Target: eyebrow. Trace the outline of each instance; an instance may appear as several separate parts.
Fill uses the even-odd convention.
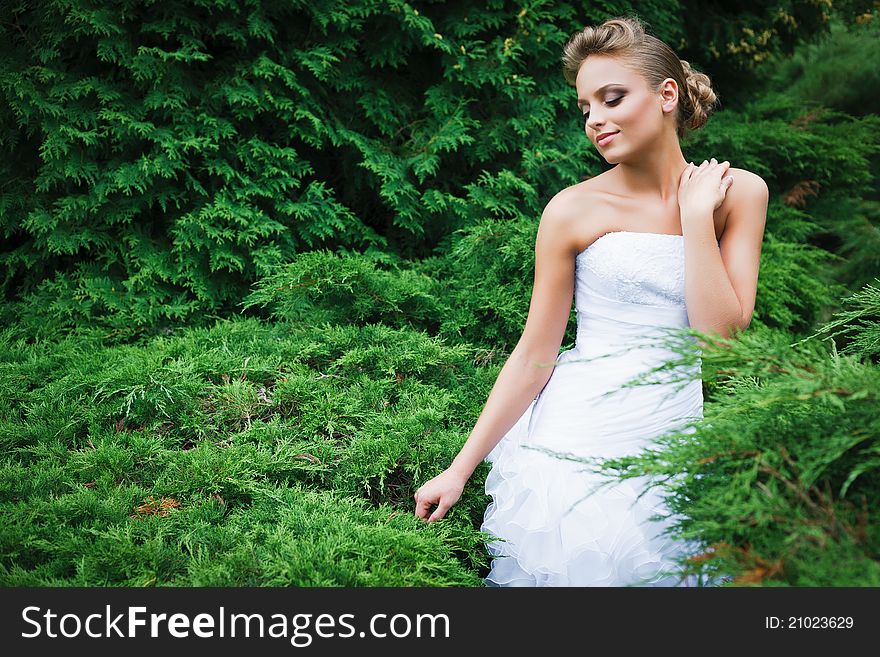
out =
[[[596,90],[596,96],[600,95],[602,91],[606,90],[608,87],[617,86],[626,86],[622,83],[612,83],[614,82],[604,85]],[[586,103],[589,102],[585,99],[578,98],[578,106],[581,106]]]

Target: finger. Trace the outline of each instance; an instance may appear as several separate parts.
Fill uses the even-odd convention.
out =
[[[730,167],[730,162],[726,160],[721,162],[717,162],[716,169],[722,177],[726,177],[729,173]]]
[[[443,518],[446,512],[449,508],[449,504],[441,503],[428,520],[428,522],[432,522]]]
[[[720,163],[716,166],[716,170],[722,182],[730,178],[730,183],[724,183],[728,185],[732,183],[733,179],[730,175],[730,167],[729,162],[725,161]]]
[[[710,162],[710,166],[719,167],[723,169],[729,167],[730,165],[729,161],[719,161],[715,158],[711,158]]]
[[[684,187],[690,178],[694,170],[693,163],[689,163],[684,170],[680,177],[679,188],[680,192]]]
[[[720,183],[721,179],[725,172],[724,167],[719,165],[713,157],[712,159],[704,171],[703,175],[712,177],[713,178],[717,177],[718,182]]]
[[[700,177],[703,173],[705,171],[710,168],[708,163],[705,159],[701,164],[695,167],[692,173],[692,177]]]
[[[428,510],[432,504],[426,500],[421,500],[417,505],[415,513],[417,516],[423,519],[428,519]]]

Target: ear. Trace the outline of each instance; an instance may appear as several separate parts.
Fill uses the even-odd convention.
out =
[[[658,93],[660,97],[662,111],[666,113],[673,112],[677,106],[678,92],[678,87],[676,81],[672,78],[667,78],[662,82]]]

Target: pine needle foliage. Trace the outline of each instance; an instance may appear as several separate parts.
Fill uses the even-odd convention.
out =
[[[406,258],[423,258],[436,246],[443,250],[452,232],[489,218],[536,217],[548,194],[582,177],[584,162],[598,169],[598,159],[571,125],[577,109],[558,68],[561,45],[581,25],[633,10],[627,2],[613,6],[588,3],[425,2],[264,0],[21,0],[0,6],[0,228],[7,243],[0,252],[1,288],[7,301],[28,300],[12,317],[40,335],[98,326],[117,342],[234,311],[253,283],[300,252],[319,249],[391,250]],[[639,6],[640,16],[690,60],[712,66],[715,75],[752,69],[765,55],[789,52],[799,40],[828,31],[827,2],[715,3],[720,33],[706,33],[693,3],[663,0]],[[864,3],[838,2],[839,10],[851,16]]]
[[[605,484],[634,477],[649,477],[664,493],[673,520],[669,534],[700,547],[678,561],[683,572],[697,572],[709,581],[728,581],[737,586],[880,586],[880,532],[877,521],[880,492],[880,374],[877,364],[880,324],[876,287],[870,286],[847,301],[854,306],[814,335],[793,343],[787,332],[758,326],[726,340],[692,330],[674,331],[660,341],[680,355],[646,375],[627,382],[622,387],[656,384],[675,373],[679,384],[687,383],[698,358],[709,393],[704,415],[654,439],[651,446],[638,455],[601,459],[581,459],[560,454],[561,459],[581,460],[606,478]],[[853,337],[844,356],[834,342],[814,339],[835,329]],[[685,337],[705,341],[699,351]]]
[[[464,346],[447,346],[425,334],[378,325],[327,326],[318,342],[312,327],[250,320],[228,320],[175,337],[160,337],[147,347],[106,347],[80,339],[30,345],[0,335],[0,443],[3,455],[0,461],[0,582],[4,585],[156,585],[432,586],[479,585],[476,570],[487,565],[480,534],[473,529],[485,506],[484,496],[473,485],[447,521],[427,528],[410,510],[414,485],[455,454],[462,434],[475,420],[501,365],[482,366]]]
[[[557,191],[603,169],[574,122],[574,94],[559,75],[559,48],[574,29],[632,9],[625,3],[611,4],[338,2],[24,0],[0,7],[0,215],[4,303],[0,335],[0,585],[480,586],[488,560],[478,528],[486,505],[483,463],[445,519],[428,525],[413,516],[412,492],[448,465],[468,435],[526,318],[534,268],[534,240],[541,209]],[[618,477],[650,474],[667,490],[680,534],[705,548],[684,566],[737,585],[878,585],[878,283],[877,115],[856,111],[838,86],[829,104],[809,102],[808,69],[823,80],[819,53],[840,53],[835,45],[798,46],[829,28],[831,12],[866,25],[875,15],[861,2],[714,3],[713,20],[701,21],[693,3],[664,0],[639,6],[639,16],[717,80],[763,79],[794,50],[794,64],[765,88],[721,86],[727,107],[682,145],[690,161],[719,156],[764,177],[772,192],[751,326],[727,341],[701,336],[706,421],[663,437],[644,455],[597,464]],[[696,357],[690,341],[679,351],[686,365]]]

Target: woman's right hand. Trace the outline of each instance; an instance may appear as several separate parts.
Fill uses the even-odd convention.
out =
[[[457,471],[448,468],[421,486],[414,495],[416,503],[415,515],[430,523],[443,518],[448,510],[457,502],[461,495],[468,478]],[[429,508],[434,505],[438,506],[428,518]]]

